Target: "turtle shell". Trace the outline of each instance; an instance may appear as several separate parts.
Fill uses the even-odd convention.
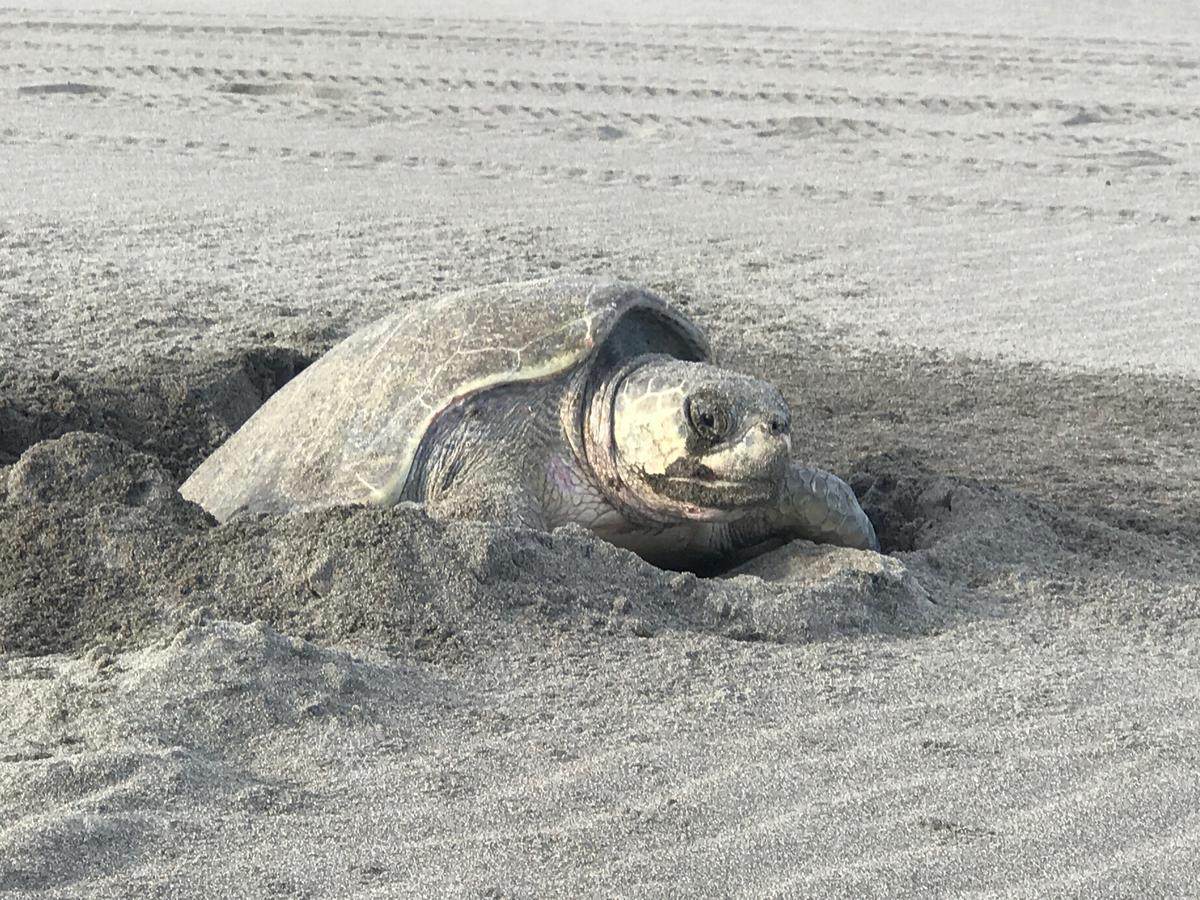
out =
[[[596,359],[601,347],[609,347],[608,357],[650,350],[693,359],[708,359],[707,343],[696,325],[652,293],[626,282],[562,278],[496,285],[453,293],[415,304],[353,332],[271,397],[246,423],[196,469],[179,490],[222,521],[240,511],[272,512],[356,503],[392,505],[401,498],[415,454],[431,422],[443,410],[460,399],[498,385],[551,377]]]

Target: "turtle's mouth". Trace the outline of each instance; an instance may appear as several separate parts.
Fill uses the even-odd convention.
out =
[[[651,485],[657,493],[680,504],[688,518],[700,520],[720,520],[772,501],[778,495],[779,483],[773,480],[760,478],[744,479],[725,479],[712,474],[682,476],[658,476],[651,479]]]

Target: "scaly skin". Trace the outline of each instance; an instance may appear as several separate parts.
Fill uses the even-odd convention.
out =
[[[752,511],[731,526],[731,539],[735,548],[748,547],[772,538],[791,539],[797,538],[859,549],[878,551],[880,547],[874,528],[849,485],[836,475],[822,470],[803,466],[793,460],[789,467],[778,502],[771,507]]]
[[[630,549],[657,565],[672,568],[709,568],[730,566],[798,538],[856,549],[879,551],[879,545],[873,526],[847,483],[832,473],[791,462],[777,503],[748,510],[738,518],[721,522],[686,521],[655,525],[628,519],[581,470],[573,468],[568,479],[563,473],[569,464],[560,454],[552,464],[556,477],[547,480],[547,506],[556,513],[552,525],[573,521],[592,530],[611,543]]]
[[[652,561],[673,567],[714,564],[742,559],[797,538],[855,548],[879,550],[874,528],[848,485],[835,475],[790,461],[790,412],[776,388],[758,379],[705,364],[647,355],[633,360],[600,383],[581,418],[563,417],[564,432],[575,452],[552,454],[540,486],[549,526],[574,521]],[[693,425],[698,397],[728,426],[721,434],[704,441]],[[582,432],[579,440],[571,441],[572,427]]]
[[[788,409],[776,390],[763,381],[708,365],[650,355],[602,379],[583,408],[563,401],[581,389],[577,374],[545,382],[510,385],[467,398],[437,421],[417,458],[407,499],[425,502],[438,514],[549,528],[575,522],[663,567],[713,568],[731,564],[797,538],[863,549],[879,549],[873,528],[848,485],[836,476],[789,460]],[[729,423],[728,433],[716,440],[701,442],[688,424],[688,399],[718,397]]]

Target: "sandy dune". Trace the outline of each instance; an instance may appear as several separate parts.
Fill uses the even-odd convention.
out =
[[[383,4],[306,2],[269,16],[226,2],[154,3],[133,14],[102,7],[0,9],[0,894],[15,896],[1193,896],[1200,881],[1200,148],[1200,20],[1188,4],[1074,3],[1071,10],[966,10],[959,4],[815,4],[802,20],[779,3],[600,5],[584,21],[548,5],[415,3],[399,18]],[[793,545],[721,580],[660,571],[575,529],[548,534],[431,520],[419,509],[339,511],[214,525],[173,488],[277,387],[355,326],[437,291],[556,272],[610,273],[656,286],[704,323],[724,363],[776,380],[795,408],[798,454],[847,475],[874,519],[889,557]]]

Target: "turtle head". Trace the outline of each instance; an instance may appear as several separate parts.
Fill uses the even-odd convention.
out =
[[[777,388],[761,380],[704,363],[683,361],[666,357],[649,357],[627,369],[612,397],[611,424],[612,456],[623,499],[658,519],[711,521],[731,520],[778,497],[790,457],[790,411]]]

